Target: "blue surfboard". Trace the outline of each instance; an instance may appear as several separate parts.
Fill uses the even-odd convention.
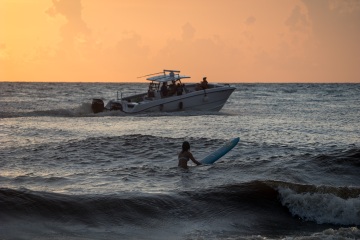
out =
[[[223,156],[236,146],[240,139],[238,136],[237,138],[235,138],[226,142],[226,144],[219,148],[215,151],[204,158],[200,161],[203,164],[212,164]]]

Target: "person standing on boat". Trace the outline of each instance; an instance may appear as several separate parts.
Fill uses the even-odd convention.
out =
[[[196,84],[195,90],[197,91],[207,89],[208,87],[208,83],[206,77],[204,77],[202,81],[200,83]]]
[[[190,146],[189,142],[185,141],[184,141],[182,145],[182,150],[178,155],[178,166],[184,168],[184,169],[188,169],[188,167],[187,162],[191,159],[196,165],[200,165],[202,164],[195,159],[190,151]]]
[[[172,70],[169,75],[171,77],[169,78],[174,78],[175,76],[174,72]]]
[[[176,85],[175,80],[172,80],[172,82],[169,86],[169,90],[168,95],[171,96],[175,94],[176,92]]]
[[[160,91],[161,91],[161,95],[162,97],[166,97],[168,95],[168,91],[167,84],[166,82],[163,82],[163,84]]]
[[[148,91],[148,97],[151,98],[155,97],[154,91],[154,87],[153,83],[150,83]]]
[[[183,86],[179,83],[177,83],[176,90],[177,96],[178,96],[182,95],[183,91]]]
[[[208,84],[207,79],[208,78],[204,77],[202,82],[201,83],[201,88],[203,89],[207,89],[208,88]]]

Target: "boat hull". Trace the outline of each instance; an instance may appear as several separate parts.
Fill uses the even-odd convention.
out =
[[[122,111],[128,113],[151,112],[159,112],[188,111],[188,110],[195,111],[220,111],[224,105],[231,94],[235,89],[234,87],[224,87],[222,88],[218,88],[196,91],[178,96],[167,97],[149,101],[134,102],[121,101],[122,107]]]

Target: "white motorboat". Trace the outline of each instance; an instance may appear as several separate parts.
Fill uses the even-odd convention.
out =
[[[147,92],[130,96],[118,98],[114,100],[110,100],[105,107],[102,99],[93,99],[92,105],[92,109],[94,113],[105,111],[120,110],[126,113],[155,112],[166,112],[187,110],[194,111],[219,111],[224,105],[231,94],[236,88],[232,87],[228,84],[222,84],[208,83],[205,77],[201,83],[196,84],[194,83],[184,84],[181,80],[189,78],[191,76],[180,75],[180,71],[174,70],[163,70],[163,72],[159,73],[147,75],[145,76],[150,83]]]

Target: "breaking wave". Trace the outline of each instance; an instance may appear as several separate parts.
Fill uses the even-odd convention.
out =
[[[239,216],[254,214],[265,220],[268,215],[277,216],[283,221],[287,221],[295,216],[299,217],[303,220],[315,222],[319,224],[350,225],[360,225],[360,188],[319,187],[272,181],[255,181],[236,185],[229,185],[196,191],[189,191],[174,193],[149,194],[141,193],[131,193],[111,195],[71,195],[43,192],[36,192],[25,189],[0,189],[0,208],[3,216],[14,217],[34,216],[65,221],[69,219],[75,219],[81,222],[115,224],[123,223],[140,224],[145,220],[162,218],[170,219],[177,218],[184,219],[207,219],[215,217],[221,219],[221,216],[231,216],[235,218]],[[287,209],[291,214],[287,214]]]

